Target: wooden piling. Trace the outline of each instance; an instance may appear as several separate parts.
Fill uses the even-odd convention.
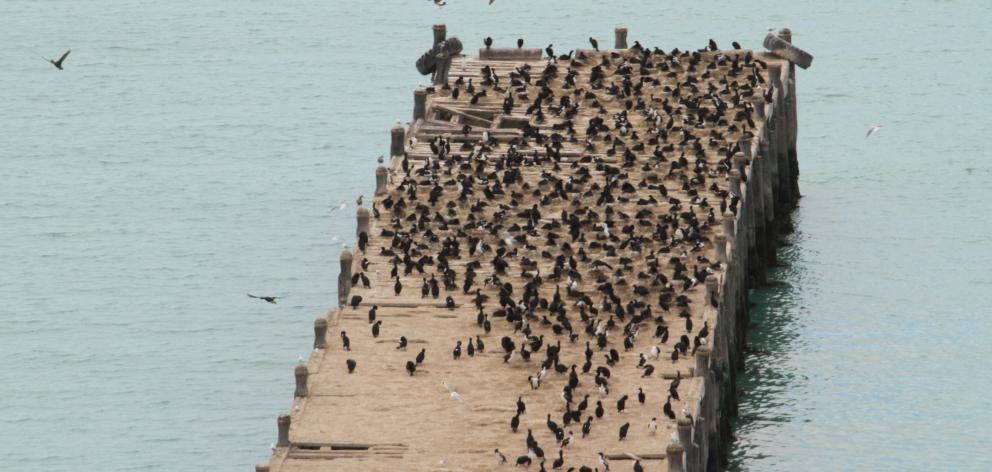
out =
[[[628,49],[627,41],[627,37],[628,29],[623,26],[619,26],[615,28],[615,49]]]

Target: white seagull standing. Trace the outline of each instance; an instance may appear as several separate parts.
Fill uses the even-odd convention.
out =
[[[865,137],[866,139],[869,137],[884,126],[885,125],[875,125],[871,126],[867,133]]]

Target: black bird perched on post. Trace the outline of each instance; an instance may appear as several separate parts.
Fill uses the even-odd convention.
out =
[[[351,359],[347,359],[346,364],[348,371],[349,374],[353,373],[355,369],[357,364],[355,360]]]
[[[350,340],[347,335],[345,331],[341,331],[340,335],[342,340],[342,344],[344,349],[350,351]]]
[[[492,45],[493,41],[494,40],[490,37],[486,37],[484,40],[484,43],[486,47],[486,49],[490,49]]]
[[[594,38],[593,37],[589,37],[589,41],[595,51],[599,51],[598,45],[598,41]]]
[[[264,296],[256,296],[249,293],[247,293],[247,296],[251,298],[258,299],[262,300],[271,304],[276,304],[276,300],[286,297]]]
[[[524,43],[524,41],[522,38],[518,38],[517,43],[518,49],[523,47]]]
[[[56,60],[44,58],[42,59],[46,59],[59,70],[63,70],[63,65],[62,67],[63,62],[72,50],[68,50],[57,60]]]

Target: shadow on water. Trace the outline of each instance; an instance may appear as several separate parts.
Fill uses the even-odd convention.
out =
[[[802,373],[792,369],[788,361],[791,354],[801,347],[802,341],[799,334],[803,311],[800,294],[803,286],[802,280],[804,273],[802,218],[801,211],[797,210],[793,216],[797,231],[782,238],[776,254],[780,265],[767,271],[767,285],[752,290],[750,296],[751,325],[747,333],[748,346],[745,358],[745,369],[738,377],[739,407],[738,415],[734,420],[734,432],[736,439],[730,446],[728,471],[750,471],[749,465],[774,463],[774,457],[767,457],[762,438],[771,435],[779,425],[794,420],[790,406],[797,390],[804,390],[805,382]]]

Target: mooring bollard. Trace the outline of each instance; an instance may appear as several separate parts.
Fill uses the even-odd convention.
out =
[[[728,211],[723,214],[723,219],[722,223],[723,231],[729,241],[733,239],[735,235],[734,226],[734,221],[735,215]]]
[[[258,472],[268,472],[271,470],[270,469],[269,465],[265,464],[256,464],[255,467],[255,471]]]
[[[406,129],[402,125],[398,124],[391,129],[391,139],[390,156],[402,156],[404,150]]]
[[[730,188],[730,193],[738,198],[742,198],[741,185],[741,172],[736,169],[732,169],[729,174]]]
[[[357,227],[356,236],[360,235],[364,232],[368,234],[370,217],[370,212],[367,208],[363,207],[359,207],[356,213]]]
[[[326,349],[327,345],[326,341],[327,323],[327,318],[321,317],[314,320],[314,343],[313,345],[314,349]]]
[[[689,418],[683,417],[678,419],[677,425],[679,441],[683,446],[685,450],[685,465],[687,470],[694,470],[695,459],[694,458],[694,451],[692,435],[692,422]]]
[[[344,306],[350,291],[352,271],[353,255],[349,250],[345,249],[341,252],[340,259],[340,272],[338,280],[338,296],[339,306]]]
[[[278,432],[277,447],[287,447],[290,445],[289,436],[289,431],[291,423],[291,418],[289,414],[282,414],[277,418]]]
[[[427,93],[426,89],[418,89],[414,91],[414,102],[413,119],[414,121],[425,118],[426,108],[426,103]]]
[[[296,382],[295,397],[304,397],[308,396],[307,383],[309,372],[307,366],[302,364],[295,367],[294,371]]]
[[[628,29],[623,26],[619,26],[615,28],[615,49],[628,49],[627,41],[627,37]]]
[[[375,195],[379,195],[383,194],[387,192],[388,174],[388,170],[383,166],[381,165],[376,168],[375,174],[376,178],[376,184]]]
[[[699,347],[696,352],[695,357],[696,364],[695,367],[695,376],[704,376],[707,374],[710,355],[710,348],[704,345]]]
[[[685,472],[683,465],[683,456],[684,450],[683,446],[677,443],[671,443],[667,446],[666,451],[668,466],[668,472]]]
[[[446,24],[434,24],[432,28],[433,32],[433,40],[434,44],[444,41],[446,38]]]
[[[727,246],[727,236],[721,232],[714,237],[714,242],[717,253],[717,258],[719,262],[724,263],[728,263]]]

